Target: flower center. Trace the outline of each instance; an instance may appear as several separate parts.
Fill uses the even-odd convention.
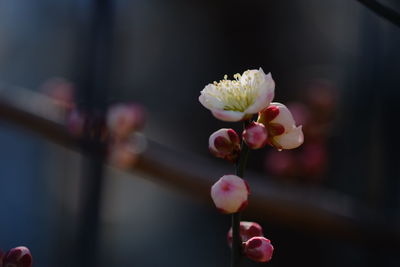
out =
[[[259,73],[254,73],[254,79],[252,82],[250,76],[246,75],[245,82],[239,80],[243,77],[238,73],[234,75],[234,80],[228,80],[225,74],[224,79],[213,83],[216,90],[210,94],[215,97],[224,103],[224,110],[227,110],[243,112],[251,105],[253,104],[258,95],[257,89],[260,82],[260,77]]]

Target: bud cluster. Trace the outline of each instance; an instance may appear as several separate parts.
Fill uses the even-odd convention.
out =
[[[202,90],[199,100],[202,105],[211,111],[214,117],[223,121],[243,121],[245,126],[241,136],[232,129],[223,128],[213,133],[209,138],[209,150],[216,157],[224,159],[236,165],[236,175],[230,174],[222,176],[211,188],[211,197],[217,209],[225,214],[232,214],[241,212],[248,204],[249,187],[246,181],[238,176],[243,176],[244,166],[246,161],[248,149],[260,149],[267,145],[273,146],[280,151],[284,149],[294,149],[303,143],[303,138],[302,126],[297,126],[289,109],[283,104],[273,102],[275,87],[275,83],[270,73],[266,75],[261,68],[257,70],[248,70],[241,74],[234,74],[234,80],[228,80],[226,74],[223,80],[209,84]],[[239,216],[233,215],[232,224],[236,230],[233,234],[232,228],[228,233],[228,243],[232,247],[233,261],[233,266],[240,246],[238,242],[240,234],[243,249],[242,253],[252,260],[259,262],[266,262],[270,260],[274,249],[269,240],[264,237],[261,226],[253,222],[239,222]],[[257,121],[251,120],[255,113],[259,115]],[[236,244],[232,245],[234,235]],[[239,227],[240,233],[236,232]]]
[[[217,209],[225,214],[230,214],[242,211],[248,204],[249,187],[246,181],[235,175],[224,175],[211,187],[211,196]],[[243,249],[242,253],[250,259],[259,262],[267,262],[272,258],[273,250],[274,249],[269,240],[264,237],[262,228],[258,223],[242,221],[240,224],[240,236]],[[227,239],[229,246],[232,247],[233,235],[232,227],[228,232]]]
[[[5,253],[4,254],[2,250],[0,250],[0,267],[32,267],[32,256],[28,248],[23,246],[13,248],[9,250],[9,251]]]
[[[259,262],[266,262],[271,260],[273,253],[274,248],[269,240],[263,236],[263,229],[257,222],[240,221],[240,236],[242,243],[243,250],[243,254],[250,259]],[[228,232],[227,237],[228,245],[232,248],[232,227]]]
[[[54,101],[54,104],[60,108],[66,116],[66,127],[71,134],[76,137],[81,137],[85,134],[90,138],[97,138],[108,146],[108,159],[114,165],[121,168],[130,168],[137,160],[138,156],[143,150],[146,143],[143,135],[137,133],[143,128],[145,121],[145,110],[141,105],[133,103],[124,104],[120,103],[112,105],[108,110],[106,115],[90,111],[90,113],[81,110],[77,108],[74,91],[75,91],[74,85],[70,82],[62,78],[51,78],[42,85],[42,91]]]
[[[241,136],[243,140],[250,149],[258,149],[262,148],[268,144],[280,150],[285,149],[292,149],[296,148],[302,144],[304,139],[302,130],[302,126],[296,126],[294,119],[288,108],[284,105],[279,103],[271,103],[268,107],[260,112],[259,113],[257,122],[253,121],[249,122],[243,131]],[[241,139],[237,133],[232,129],[223,128],[210,135],[209,140],[209,151],[216,157],[221,158],[233,163],[237,161],[241,151]]]

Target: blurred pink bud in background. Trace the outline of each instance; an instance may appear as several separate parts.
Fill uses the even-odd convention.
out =
[[[324,143],[318,142],[314,142],[312,143],[307,143],[303,148],[302,153],[298,155],[298,159],[304,169],[305,174],[309,176],[319,176],[325,171],[328,157],[327,147]]]
[[[278,176],[291,176],[295,174],[296,172],[296,159],[291,151],[287,151],[279,152],[275,150],[272,150],[267,153],[265,160],[265,167],[268,172],[273,175]]]
[[[301,125],[305,125],[309,123],[311,115],[311,113],[308,107],[302,103],[298,102],[292,102],[288,104],[287,105],[288,109],[290,110],[294,119],[297,124]]]
[[[223,128],[217,131],[210,135],[209,140],[209,150],[215,157],[222,158],[226,160],[231,162],[235,162],[239,155],[240,151],[240,138],[238,134],[232,129]]]
[[[306,97],[310,104],[314,107],[329,112],[335,109],[336,104],[337,100],[337,89],[335,85],[330,80],[322,79],[315,79],[310,82],[306,91]]]
[[[42,91],[54,100],[56,104],[68,111],[71,111],[76,106],[75,101],[75,88],[73,84],[67,80],[63,78],[59,77],[55,77],[47,80],[41,85]]]
[[[242,135],[243,139],[249,147],[249,148],[254,149],[258,149],[264,147],[268,142],[268,134],[267,130],[263,124],[255,122],[251,122],[244,130]]]
[[[127,139],[132,132],[139,130],[144,126],[145,120],[145,110],[141,105],[137,104],[117,104],[110,107],[107,114],[107,125],[111,134],[114,139],[118,140]]]
[[[211,196],[213,200],[215,205],[222,213],[229,214],[237,212],[243,210],[247,206],[248,202],[249,188],[247,182],[239,177],[235,175],[224,175],[212,186],[211,191]]]
[[[67,116],[66,122],[68,131],[73,135],[79,137],[77,136],[82,136],[84,132],[85,122],[86,117],[85,116],[83,113],[76,109],[75,109],[71,111]]]
[[[244,244],[244,253],[248,258],[257,262],[266,262],[271,260],[273,253],[274,249],[269,240],[264,237],[257,236],[259,237],[254,237],[250,239],[246,242]]]
[[[263,230],[261,226],[257,223],[255,222],[241,221],[240,224],[240,230],[241,242],[245,242],[251,238],[257,236],[263,236]],[[229,229],[227,236],[227,240],[230,247],[232,246],[232,239],[233,241],[232,232],[232,228]]]
[[[109,156],[109,160],[111,164],[119,168],[126,169],[133,167],[136,162],[137,162],[138,156],[133,145],[129,143],[118,143],[111,145],[111,147]]]

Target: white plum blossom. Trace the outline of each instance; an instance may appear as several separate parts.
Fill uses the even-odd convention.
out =
[[[211,191],[211,196],[213,200],[215,205],[222,213],[229,214],[234,213],[240,211],[246,207],[248,203],[249,188],[246,181],[235,175],[224,175],[212,186]]]
[[[234,74],[234,80],[228,80],[226,74],[223,80],[209,84],[202,90],[199,100],[202,105],[211,111],[214,116],[219,119],[225,121],[239,121],[250,118],[252,114],[255,114],[268,107],[274,97],[275,83],[270,73],[265,74],[261,68],[258,70],[247,70],[242,75],[238,74]]]
[[[285,149],[293,149],[298,147],[304,142],[304,138],[302,130],[302,126],[297,126],[291,113],[288,108],[284,105],[280,103],[275,102],[270,104],[270,106],[264,110],[259,114],[258,122],[263,123],[266,127],[268,131],[268,139],[271,145],[275,146],[278,150]]]

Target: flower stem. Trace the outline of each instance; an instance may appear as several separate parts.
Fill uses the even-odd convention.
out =
[[[239,267],[242,255],[242,241],[240,235],[240,222],[241,212],[236,213],[232,214],[232,244],[231,263],[231,267]],[[249,149],[242,139],[241,148],[241,153],[236,165],[236,175],[242,178],[244,175],[244,171],[248,157]],[[244,127],[250,122],[248,121],[244,123]]]

